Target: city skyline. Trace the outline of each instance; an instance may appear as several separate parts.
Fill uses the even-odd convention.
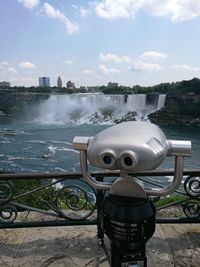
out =
[[[144,86],[149,86],[165,82],[172,82],[200,77],[200,63],[198,55],[200,44],[200,2],[193,0],[186,1],[182,0],[153,0],[149,1],[145,0],[108,0],[90,1],[76,0],[72,1],[52,0],[0,0],[0,7],[1,12],[0,21],[1,48],[0,59],[0,81],[8,81],[14,86],[38,86],[38,77],[42,76],[51,77],[51,86],[56,86],[58,76],[67,81],[72,80],[78,87],[85,86],[105,85],[111,81],[123,85],[132,86],[138,84]]]

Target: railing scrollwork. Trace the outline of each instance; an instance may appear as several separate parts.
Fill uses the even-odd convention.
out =
[[[187,194],[191,199],[183,204],[183,211],[187,218],[200,218],[200,177],[198,176],[189,176],[185,179],[184,186],[185,191]]]
[[[8,202],[12,199],[13,195],[13,188],[11,184],[12,183],[10,183],[7,181],[0,181],[0,202],[3,203]]]
[[[200,206],[198,202],[193,200],[188,202],[187,202],[183,204],[183,211],[185,215],[189,218],[199,218],[200,216]]]
[[[200,196],[200,177],[194,176],[189,176],[185,179],[184,186],[185,190],[188,195],[195,198],[199,198]]]
[[[96,207],[96,196],[95,192],[92,187],[90,187],[91,191],[86,191],[86,188],[81,187],[77,185],[78,186],[66,186],[61,189],[58,193],[56,198],[56,202],[57,212],[61,214],[64,218],[68,219],[77,220],[82,220],[88,218],[94,211]],[[65,207],[66,205],[67,209]]]
[[[15,192],[15,187],[12,185],[16,183],[10,180],[4,181],[0,181],[0,224],[9,224],[20,221],[21,214],[27,211],[29,215],[30,212],[39,214],[42,216],[37,216],[37,218],[47,215],[49,221],[49,217],[53,218],[65,220],[80,221],[84,220],[91,216],[94,212],[96,208],[96,193],[94,189],[84,181],[80,179],[74,180],[66,179],[59,179],[55,180],[52,176],[52,181],[47,180],[47,182],[37,183],[39,185],[35,188],[21,193]],[[29,200],[34,198],[38,200],[34,202],[40,202],[40,204],[35,206],[31,205]],[[24,203],[24,198],[26,199],[27,203]],[[51,187],[52,191],[48,191]],[[40,192],[44,192],[42,196]],[[29,182],[27,179],[27,185]],[[12,174],[10,177],[12,178]],[[16,180],[20,180],[20,178]]]
[[[80,173],[74,173],[32,174],[0,174],[0,228],[13,227],[24,227],[54,225],[98,224],[101,211],[101,202],[103,198],[103,192],[94,189],[83,180]],[[180,196],[171,203],[166,204],[161,204],[157,209],[161,217],[157,216],[157,222],[162,223],[168,223],[177,221],[179,224],[183,219],[183,222],[200,222],[200,170],[192,170],[184,173],[185,180],[181,187],[176,191],[175,195]],[[155,186],[156,182],[146,177],[151,176],[173,176],[173,171],[163,170],[164,171],[157,170],[155,171],[139,173],[137,175],[144,183],[144,181],[151,186]],[[93,176],[104,180],[111,179],[108,177],[118,177],[120,173],[114,172],[95,172]],[[27,185],[31,184],[31,181],[36,181],[33,188],[27,186],[21,190],[15,188],[15,181],[25,180]],[[169,217],[167,210],[172,210]],[[157,184],[158,188],[163,186]]]
[[[15,206],[10,204],[8,204],[4,205],[4,206],[0,208],[0,223],[5,223],[3,224],[10,223],[14,222],[17,217],[17,210]]]

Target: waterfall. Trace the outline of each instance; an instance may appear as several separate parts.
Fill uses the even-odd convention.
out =
[[[128,115],[128,120],[141,119],[145,118],[150,113],[154,111],[163,107],[165,99],[165,95],[159,95],[158,100],[154,103],[150,105],[147,105],[147,100],[145,94],[124,95],[115,95],[93,94],[75,94],[71,95],[53,95],[39,105],[37,109],[38,113],[34,121],[45,124],[53,124],[57,123],[62,124],[70,123],[83,124],[85,123],[90,124],[112,124],[118,122],[121,120],[126,120]]]
[[[145,110],[146,104],[146,95],[144,94],[136,94],[134,95],[129,95],[128,98],[128,102],[127,100],[128,107],[130,110],[130,112],[133,108],[136,111],[141,111]]]
[[[160,94],[159,96],[157,108],[158,110],[164,107],[165,105],[166,95],[164,94]]]

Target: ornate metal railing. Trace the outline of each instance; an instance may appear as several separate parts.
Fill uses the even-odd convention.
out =
[[[0,228],[9,228],[57,226],[74,225],[97,225],[98,229],[98,235],[100,235],[101,228],[100,223],[101,205],[105,192],[101,191],[95,190],[84,181],[80,173],[24,173],[20,174],[0,174]],[[183,183],[173,196],[169,198],[168,204],[163,203],[163,199],[155,198],[154,201],[157,208],[157,223],[200,223],[200,169],[184,171],[184,176]],[[146,186],[162,187],[153,177],[164,176],[166,177],[173,176],[173,170],[156,170],[148,172],[144,172],[133,175],[136,176],[144,182]],[[91,174],[98,180],[101,181],[108,179],[114,179],[119,176],[119,172],[95,172]]]

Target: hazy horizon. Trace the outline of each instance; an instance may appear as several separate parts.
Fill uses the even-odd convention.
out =
[[[200,76],[200,65],[198,55],[200,44],[200,2],[193,0],[149,0],[125,0],[108,0],[90,1],[76,0],[72,1],[54,0],[0,0],[0,7],[1,12],[0,21],[1,48],[0,59],[0,81],[10,81],[12,86],[38,86],[38,77],[47,75],[51,80],[51,86],[56,86],[57,76],[61,77],[65,85],[68,80],[74,81],[77,87],[86,86],[105,85],[109,82],[117,82],[121,85],[130,86],[138,84],[142,86],[149,86],[165,82],[174,82],[182,80],[188,80]]]

